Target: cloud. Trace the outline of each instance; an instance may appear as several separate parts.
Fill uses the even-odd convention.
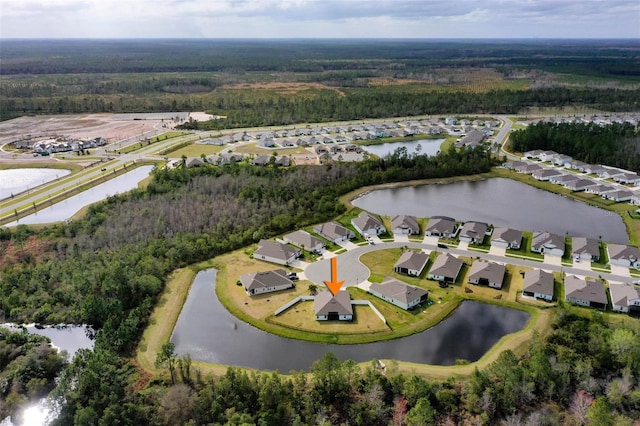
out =
[[[640,2],[634,0],[458,0],[240,0],[0,0],[0,37],[279,37],[295,37],[302,33],[309,37],[575,37],[640,37]]]

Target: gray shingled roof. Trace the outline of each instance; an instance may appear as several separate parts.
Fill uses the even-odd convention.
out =
[[[317,225],[314,227],[314,231],[327,237],[333,240],[344,237],[349,235],[350,231],[345,227],[334,222],[328,222],[323,224]]]
[[[536,293],[554,295],[554,280],[552,274],[539,269],[535,269],[526,271],[524,277],[523,291],[527,291]]]
[[[410,229],[412,233],[419,233],[419,226],[417,218],[415,216],[405,215],[398,215],[393,217],[391,222],[392,226],[392,229],[399,228]]]
[[[625,245],[615,244],[607,244],[608,254],[609,252],[609,258],[614,260],[625,259],[631,260],[632,262],[637,261],[640,257],[640,249],[637,247]]]
[[[502,227],[494,228],[494,230],[491,239],[494,240],[500,239],[505,241],[509,243],[513,243],[515,242],[519,244],[521,243],[523,236],[522,231],[517,230],[509,228]]]
[[[315,296],[314,303],[314,310],[316,315],[327,315],[331,312],[341,315],[353,315],[353,310],[349,293],[344,290],[338,292],[335,296],[329,291],[321,291]]]
[[[561,248],[564,252],[565,243],[564,238],[558,235],[547,232],[534,232],[532,238],[532,242],[531,246],[534,248],[539,248],[543,246],[553,248],[551,247]]]
[[[261,255],[278,259],[285,261],[289,259],[293,256],[297,255],[298,251],[291,246],[277,242],[269,240],[261,239],[258,244],[258,249],[254,253],[254,257],[257,255]]]
[[[483,278],[487,280],[492,283],[498,283],[502,284],[506,270],[505,266],[500,264],[486,261],[478,260],[472,264],[469,275],[469,279],[472,279],[478,281]]]
[[[624,306],[629,306],[629,301],[632,300],[640,299],[640,287],[631,284],[625,283],[620,284],[610,283],[609,287],[612,301],[613,305]]]
[[[487,223],[469,221],[464,224],[460,232],[460,236],[466,236],[470,238],[475,238],[482,239],[486,233],[487,227]]]
[[[457,276],[458,272],[459,272],[463,262],[455,257],[447,253],[442,253],[436,258],[430,271],[429,272],[430,274],[453,278]]]
[[[586,253],[595,256],[599,256],[599,246],[597,240],[590,239],[583,237],[572,237],[572,255]]]
[[[433,232],[435,231],[441,234],[446,233],[452,234],[455,229],[455,220],[450,218],[431,218],[429,221],[427,226],[425,230],[427,232]]]
[[[589,281],[585,279],[577,277],[573,275],[567,275],[564,280],[566,297],[576,299],[585,300],[606,305],[608,302],[604,287],[602,283],[594,281]]]
[[[394,278],[390,277],[386,277],[384,281],[380,284],[376,283],[371,284],[370,289],[389,298],[394,299],[406,304],[428,294],[428,291],[414,286],[409,285]]]
[[[270,287],[275,287],[285,285],[292,285],[292,281],[287,276],[286,271],[281,269],[263,272],[252,272],[244,274],[239,278],[244,287],[248,291],[255,289]]]
[[[308,249],[314,247],[318,245],[324,245],[323,241],[316,237],[303,230],[298,230],[291,233],[284,235],[284,239],[285,238],[290,241],[299,246],[303,246]]]
[[[372,216],[368,213],[363,211],[359,214],[357,218],[352,219],[352,223],[356,226],[361,230],[364,231],[369,229],[378,228],[382,227],[382,223],[377,219]]]
[[[404,268],[414,270],[421,270],[426,264],[430,256],[422,252],[417,252],[410,250],[406,250],[408,251],[403,252],[397,262],[395,263],[394,268]]]

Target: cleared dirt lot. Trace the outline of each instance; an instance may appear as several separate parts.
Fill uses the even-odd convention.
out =
[[[171,129],[178,123],[170,119],[163,119],[165,114],[78,114],[74,115],[24,116],[11,120],[0,122],[0,144],[2,144],[23,138],[30,134],[32,138],[59,136],[65,136],[85,140],[101,136],[111,142],[115,142],[138,136],[155,130],[160,131]],[[208,114],[195,112],[181,115],[190,116],[200,120],[207,119]],[[144,115],[144,119],[139,118]]]

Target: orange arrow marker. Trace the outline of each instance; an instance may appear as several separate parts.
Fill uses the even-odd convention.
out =
[[[333,257],[331,260],[331,281],[324,281],[324,282],[334,296],[335,296],[342,286],[344,284],[344,280],[339,282],[337,279],[337,257]]]

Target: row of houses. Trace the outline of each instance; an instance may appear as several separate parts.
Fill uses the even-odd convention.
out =
[[[560,185],[574,192],[584,191],[598,195],[605,199],[609,199],[618,202],[629,201],[633,204],[640,204],[640,192],[629,190],[628,185],[640,187],[640,176],[636,173],[630,171],[607,166],[591,165],[571,158],[563,154],[559,154],[554,151],[533,150],[525,153],[524,159],[537,159],[543,162],[552,163],[555,167],[546,167],[540,164],[526,161],[514,161],[503,163],[504,167],[520,173],[531,174],[535,179]],[[595,181],[587,176],[597,176],[600,181]]]
[[[601,309],[606,309],[609,304],[605,287],[602,282],[572,275],[567,275],[564,279],[565,301],[576,305]],[[640,312],[640,287],[629,283],[609,283],[609,293],[612,310],[623,313]],[[537,269],[524,272],[523,296],[550,301],[554,299],[554,279],[552,273]]]
[[[574,117],[547,117],[525,121],[518,121],[518,125],[528,125],[535,124],[540,122],[561,124],[562,123],[593,123],[601,125],[609,125],[615,123],[623,124],[624,123],[629,123],[635,126],[639,123],[640,117],[632,115],[626,115],[622,116],[618,115],[612,116],[597,116]]]
[[[74,152],[106,145],[107,143],[106,138],[98,137],[86,141],[62,138],[63,139],[50,139],[35,141],[21,141],[15,144],[18,149],[31,149],[36,153],[41,154],[45,153],[50,154],[60,152]]]
[[[202,144],[223,145],[245,141],[252,141],[263,147],[284,147],[307,146],[322,144],[340,144],[360,140],[371,140],[386,137],[403,137],[423,134],[428,135],[436,135],[446,132],[450,134],[467,133],[468,139],[466,143],[470,144],[475,137],[472,133],[477,132],[484,134],[483,138],[492,134],[491,128],[499,126],[501,122],[494,120],[458,120],[453,117],[449,117],[444,120],[410,120],[398,122],[367,123],[359,124],[297,128],[272,131],[249,132],[233,133],[214,138],[207,138],[196,142]]]
[[[198,157],[187,158],[185,162],[185,167],[201,167],[209,164],[218,165],[227,165],[244,161],[245,157],[241,154],[218,154],[214,155],[211,155],[204,158]],[[259,155],[251,160],[250,164],[256,166],[265,166],[271,164],[279,166],[287,167],[291,165],[291,158],[288,156]]]

